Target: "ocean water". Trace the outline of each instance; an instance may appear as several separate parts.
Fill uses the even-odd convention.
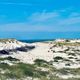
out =
[[[80,32],[54,32],[52,33],[38,33],[36,34],[40,36],[38,37],[37,38],[36,40],[35,38],[37,37],[34,35],[31,37],[35,36],[34,37],[34,39],[32,38],[32,39],[20,40],[23,42],[31,43],[36,42],[49,41],[49,40],[60,39],[58,38],[63,39],[80,39]]]
[[[39,42],[48,41],[55,40],[53,39],[37,39],[39,40],[35,39],[37,40],[20,40],[21,42],[32,43]]]

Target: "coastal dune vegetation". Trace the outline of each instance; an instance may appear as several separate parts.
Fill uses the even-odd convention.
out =
[[[6,40],[0,40],[0,80],[80,80],[80,44],[79,40],[61,40],[63,39],[59,40],[49,41],[39,42],[31,43],[29,44],[18,41],[14,39],[8,39]],[[2,50],[10,52],[7,55],[4,51],[5,54],[4,54],[1,52]],[[9,51],[10,48],[15,50],[13,50]],[[26,50],[22,50],[25,49],[25,45],[26,46]],[[19,48],[20,50],[16,49]],[[10,46],[11,44],[11,48]]]

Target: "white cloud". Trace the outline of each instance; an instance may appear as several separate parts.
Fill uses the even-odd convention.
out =
[[[80,15],[80,13],[78,12],[71,12],[73,13],[69,16],[72,17],[79,17]]]
[[[59,25],[66,25],[64,26],[68,25],[72,25],[80,23],[80,13],[73,12],[69,15],[70,16],[64,19],[61,19],[61,22],[60,20]]]
[[[63,16],[60,13],[56,11],[56,12],[45,12],[44,10],[43,12],[34,13],[28,18],[29,21],[33,23],[36,23],[36,24],[39,23],[42,24],[42,23],[44,24],[46,22],[48,21],[49,23],[48,24],[51,24],[52,25],[53,24],[53,25],[56,25],[57,24],[58,26],[65,25],[66,26],[66,25],[72,25],[72,24],[80,23],[80,13],[77,13],[77,12],[71,12],[71,14],[70,15],[68,15],[68,17],[62,18]],[[50,21],[50,22],[49,21]],[[47,23],[46,23],[47,24]]]
[[[2,2],[4,3],[0,3],[0,4],[5,5],[15,5],[26,6],[31,6],[33,4],[27,3],[18,3],[6,2]]]
[[[38,31],[53,31],[51,28],[49,29],[48,30],[49,26],[36,24],[33,25],[32,23],[32,25],[27,23],[12,23],[10,24],[0,25],[1,29],[0,27],[0,31],[5,31],[3,32],[9,31],[7,32],[14,31],[26,32],[30,32],[33,31],[31,32]]]
[[[35,32],[40,31],[49,31],[53,32],[60,31],[72,31],[70,30],[75,31],[80,31],[79,29],[78,29],[80,25],[80,17],[78,12],[75,17],[74,15],[73,17],[74,12],[71,12],[70,16],[69,14],[68,17],[63,18],[63,16],[61,15],[62,14],[56,11],[57,12],[50,12],[42,11],[44,12],[39,12],[33,13],[29,18],[28,16],[27,22],[21,23],[13,23],[9,24],[1,25],[1,27],[0,31],[21,31],[26,32],[24,31],[28,32],[35,31]],[[79,25],[77,25],[78,23]]]
[[[59,16],[58,13],[54,12],[48,12],[44,11],[42,12],[37,12],[32,14],[32,15],[27,19],[33,22],[42,22],[50,19],[55,18]]]

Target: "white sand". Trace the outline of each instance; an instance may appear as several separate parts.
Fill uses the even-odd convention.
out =
[[[52,44],[40,42],[33,44],[36,46],[35,49],[32,50],[27,52],[18,52],[16,55],[16,53],[11,56],[21,60],[22,62],[27,63],[33,64],[34,62],[34,60],[38,59],[42,59],[47,61],[51,61],[52,60],[53,61],[53,58],[57,57],[57,56],[70,60],[69,57],[68,59],[69,55],[65,53],[60,52],[62,53],[58,52],[54,52],[54,54],[51,50],[50,52],[50,46],[51,48]],[[79,68],[80,67],[80,63],[76,61],[74,60],[76,59],[71,59],[71,61],[74,63],[72,63],[68,61],[64,61],[60,62],[62,61],[57,62],[53,62],[53,65],[55,67],[59,69],[62,68]],[[54,46],[52,50],[54,49],[55,51],[59,51],[60,50],[61,52],[60,47],[58,48],[57,46],[55,50]],[[79,60],[80,58],[80,56],[78,55],[73,57],[76,58],[76,56]],[[66,66],[65,64],[67,64],[70,63],[70,66]],[[62,51],[63,51],[67,48],[65,46]]]
[[[34,60],[39,59],[43,59],[47,61],[53,60],[53,53],[52,52],[48,52],[50,46],[49,43],[35,43],[36,47],[36,48],[30,51],[26,52],[19,52],[19,54],[16,54],[12,55],[12,56],[17,58],[26,63],[33,63]]]
[[[52,47],[54,44],[54,40],[52,43],[48,42],[39,42],[32,44],[23,43],[18,41],[14,41],[14,43],[10,43],[6,44],[2,43],[1,42],[0,49],[4,48],[2,49],[8,49],[9,48],[10,49],[23,46],[27,45],[30,46],[35,45],[35,48],[27,52],[22,52],[18,51],[17,53],[13,52],[15,53],[11,55],[11,56],[16,58],[25,63],[30,63],[30,64],[34,63],[34,60],[38,59],[42,59],[48,61],[52,61],[50,60],[54,61],[53,57],[54,58],[58,56],[69,60],[70,60],[70,61],[64,61],[60,62],[62,61],[57,62],[53,62],[54,67],[59,68],[79,68],[80,67],[80,63],[78,60],[77,62],[75,58],[78,58],[76,59],[80,60],[80,56],[78,52],[77,56],[73,56],[75,57],[72,59],[67,58],[70,57],[67,53],[63,53],[65,52],[63,51],[67,49],[67,46],[65,46],[61,47],[63,46],[59,47],[61,46]],[[71,50],[67,51],[70,53],[71,52],[75,52]],[[66,66],[65,64],[67,64],[70,63],[70,66]],[[80,47],[77,47],[77,49],[79,49],[80,51]],[[76,46],[74,46],[75,50],[76,48]],[[56,51],[54,52],[50,50],[52,50]],[[53,47],[52,48],[52,49],[49,48]],[[70,62],[71,61],[72,61],[72,63]],[[62,52],[59,52],[60,51]],[[72,55],[71,56],[72,58]]]

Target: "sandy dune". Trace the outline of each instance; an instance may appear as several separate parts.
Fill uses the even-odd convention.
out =
[[[43,59],[47,61],[53,60],[53,53],[52,52],[48,52],[48,51],[50,47],[49,43],[35,43],[36,46],[35,49],[32,50],[27,52],[17,52],[20,54],[16,54],[12,55],[12,56],[17,58],[26,63],[34,63],[32,62],[36,59]]]

